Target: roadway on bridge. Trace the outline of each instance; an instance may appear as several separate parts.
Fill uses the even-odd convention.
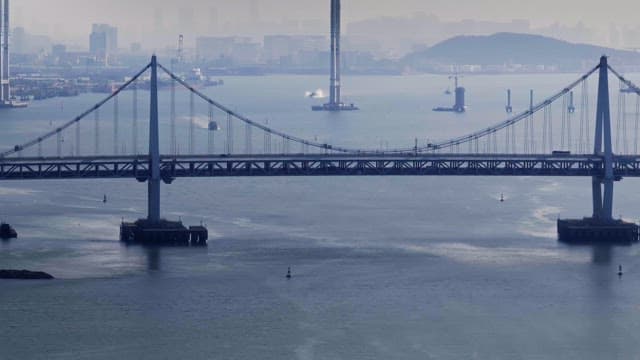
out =
[[[590,155],[551,154],[525,155],[499,154],[381,154],[298,154],[264,155],[184,155],[161,157],[161,173],[165,181],[186,177],[274,176],[347,176],[351,175],[390,176],[412,175],[419,176],[600,176],[603,168],[602,156]],[[7,158],[0,160],[0,179],[33,179],[136,178],[142,180],[148,178],[149,156],[108,156],[55,158]],[[614,156],[614,173],[616,178],[640,176],[640,156]]]

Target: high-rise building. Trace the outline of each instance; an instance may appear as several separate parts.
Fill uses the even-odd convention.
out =
[[[118,51],[118,32],[117,28],[106,24],[93,24],[90,36],[90,52],[100,60],[107,64],[110,57]]]
[[[51,48],[53,44],[51,40],[48,36],[40,35],[35,35],[27,33],[23,27],[16,27],[11,30],[11,41],[10,45],[12,54],[34,54],[44,52]]]
[[[105,56],[108,52],[107,41],[107,37],[106,33],[100,32],[92,32],[90,35],[90,52],[95,55],[101,56]]]

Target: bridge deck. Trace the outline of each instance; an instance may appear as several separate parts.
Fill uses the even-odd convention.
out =
[[[161,157],[161,173],[164,180],[186,177],[280,176],[374,176],[397,175],[432,176],[599,176],[602,172],[602,157],[592,155],[529,155],[417,154],[319,155],[290,154],[286,155],[222,155],[166,156]],[[94,178],[137,178],[142,181],[148,177],[148,156],[143,156],[106,157],[30,158],[6,158],[0,160],[0,180],[23,179],[71,179]],[[614,169],[616,177],[640,177],[640,156],[615,156]]]

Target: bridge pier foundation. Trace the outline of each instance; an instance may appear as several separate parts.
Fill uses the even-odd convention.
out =
[[[600,60],[599,69],[599,77],[594,148],[594,155],[602,157],[604,166],[601,176],[593,176],[592,181],[593,214],[591,218],[568,220],[557,219],[557,227],[559,241],[570,243],[593,243],[597,242],[614,243],[630,243],[639,241],[639,228],[637,224],[613,219],[613,190],[614,186],[613,157],[611,134],[611,129],[607,58],[603,56]]]
[[[120,240],[125,243],[130,244],[174,246],[207,246],[208,230],[203,226],[191,226],[188,228],[179,221],[160,220],[159,222],[151,222],[146,219],[140,219],[134,222],[122,222],[120,229]]]

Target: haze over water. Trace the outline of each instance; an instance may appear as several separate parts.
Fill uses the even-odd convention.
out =
[[[46,271],[59,279],[47,282],[0,282],[0,358],[15,359],[156,358],[223,359],[504,359],[552,358],[575,359],[632,358],[639,353],[640,262],[637,247],[598,248],[565,246],[556,242],[555,218],[591,215],[590,178],[389,177],[255,178],[180,179],[162,188],[162,216],[189,224],[206,223],[210,232],[209,247],[200,249],[126,247],[117,240],[119,222],[146,216],[146,185],[133,180],[9,181],[0,183],[0,217],[15,226],[21,238],[0,244],[0,268],[23,268]],[[503,75],[465,77],[469,108],[465,115],[431,113],[433,106],[450,105],[452,99],[442,94],[449,81],[443,76],[381,77],[353,77],[345,79],[345,96],[362,108],[361,112],[336,114],[312,113],[304,92],[326,84],[325,77],[282,76],[225,78],[225,86],[205,90],[216,99],[253,118],[268,120],[269,126],[307,138],[317,137],[327,143],[361,147],[412,146],[415,138],[444,139],[488,126],[504,119],[504,89],[513,88],[516,112],[527,105],[529,87],[541,98],[564,87],[578,75]],[[73,117],[102,97],[97,94],[38,102],[25,110],[3,111],[2,148],[31,138]],[[638,180],[626,179],[616,184],[614,211],[629,220],[638,219]],[[163,136],[167,139],[168,93],[163,92]],[[188,116],[188,96],[179,92],[179,116]],[[206,132],[198,132],[199,150],[205,151]],[[131,113],[130,103],[121,100],[122,114]],[[624,265],[625,276],[617,278],[617,264]],[[186,124],[183,120],[178,133],[186,139]],[[291,265],[294,279],[283,277]],[[262,150],[262,142],[256,141],[253,149]],[[207,117],[204,104],[197,114]],[[245,147],[236,139],[236,149]],[[503,192],[506,202],[497,201]]]

